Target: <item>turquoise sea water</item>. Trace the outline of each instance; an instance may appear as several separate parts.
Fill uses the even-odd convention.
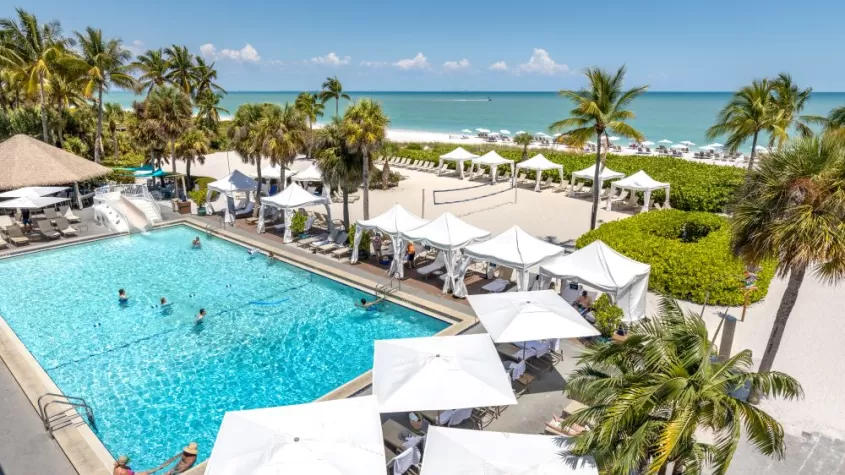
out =
[[[369,97],[382,103],[391,120],[391,127],[398,129],[453,133],[458,133],[462,129],[486,128],[492,130],[506,129],[510,131],[547,132],[550,124],[567,116],[572,104],[553,92],[349,92],[353,99]],[[653,142],[666,139],[676,142],[690,140],[701,146],[708,143],[704,133],[712,124],[719,110],[729,100],[730,92],[649,92],[637,99],[630,107],[638,116],[631,122]],[[222,100],[222,106],[233,114],[240,104],[253,102],[292,103],[298,92],[231,92]],[[833,107],[845,105],[845,93],[815,93],[803,113],[809,115],[826,115]],[[106,99],[129,107],[135,96],[128,93],[112,92]],[[331,102],[326,104],[324,121],[334,114],[335,104]],[[346,104],[343,100],[340,105],[342,111]]]
[[[208,457],[225,411],[310,402],[371,368],[374,339],[431,336],[447,326],[443,322],[394,304],[380,304],[379,311],[366,312],[353,305],[361,298],[371,297],[357,290],[263,256],[250,257],[244,248],[220,239],[204,240],[202,250],[192,250],[190,244],[198,231],[182,226],[139,235],[109,239],[0,261],[0,314],[65,394],[84,397],[93,406],[99,437],[113,455],[130,454],[135,470],[151,468],[180,451],[190,440],[199,441],[201,461]],[[125,288],[131,300],[125,308],[117,303],[117,289]],[[194,317],[202,306],[208,313],[204,323],[195,326]],[[172,312],[162,311],[158,304],[162,295],[172,302]],[[270,305],[249,304],[255,301],[274,303]]]

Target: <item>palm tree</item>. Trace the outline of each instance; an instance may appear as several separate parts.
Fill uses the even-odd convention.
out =
[[[845,131],[845,106],[841,106],[831,110],[827,116],[802,116],[800,120],[822,126],[825,133],[840,133]]]
[[[97,96],[96,102],[98,113],[94,152],[94,161],[99,164],[103,150],[102,139],[103,105],[103,92],[113,85],[124,88],[131,89],[136,87],[135,80],[130,74],[131,67],[127,64],[132,59],[132,54],[122,46],[121,40],[116,38],[104,39],[101,30],[88,27],[84,33],[76,32],[82,58],[86,65],[87,75],[88,80],[84,90],[86,96],[90,98],[96,90]]]
[[[780,119],[778,126],[785,133],[779,136],[771,135],[769,147],[774,148],[777,141],[777,148],[781,148],[787,138],[787,132],[789,128],[794,126],[801,137],[808,137],[814,134],[800,114],[810,98],[813,88],[800,89],[793,81],[792,76],[786,73],[781,73],[772,82],[773,103]]]
[[[124,119],[126,114],[122,107],[118,104],[114,103],[106,103],[104,107],[104,116],[108,126],[109,131],[112,137],[113,143],[113,155],[114,159],[118,159],[119,155],[118,127],[120,126]]]
[[[533,140],[531,135],[527,133],[522,133],[514,136],[513,142],[519,145],[523,145],[522,161],[526,160],[528,157],[528,147]]]
[[[382,190],[388,190],[390,183],[390,173],[389,160],[394,157],[395,157],[398,151],[398,147],[395,143],[385,139],[380,149],[380,152],[383,164],[381,172],[381,180]]]
[[[215,68],[215,63],[207,64],[202,57],[197,56],[194,58],[195,64],[193,70],[196,95],[198,96],[204,93],[226,94],[226,91],[215,82],[217,79],[217,71]]]
[[[188,187],[192,186],[191,166],[195,162],[200,164],[204,164],[206,155],[210,152],[210,141],[204,132],[197,128],[192,127],[188,129],[181,135],[176,143],[175,152],[175,156],[180,159],[186,162],[186,174],[188,182]]]
[[[270,159],[271,164],[279,166],[280,170],[280,181],[282,188],[286,182],[285,170],[286,166],[293,162],[302,144],[305,127],[304,117],[291,105],[286,103],[282,106],[269,104],[265,106],[258,127],[258,137],[261,144],[261,155]]]
[[[752,138],[752,146],[748,166],[749,172],[753,167],[756,155],[756,148],[758,141],[758,137],[761,132],[769,132],[773,138],[779,140],[786,136],[786,132],[781,126],[784,112],[777,109],[774,99],[772,83],[766,79],[752,81],[751,85],[742,88],[734,94],[731,100],[719,113],[716,124],[710,127],[707,132],[708,139],[713,140],[720,136],[727,135],[725,145],[728,150],[735,152],[748,138]]]
[[[237,110],[228,129],[228,135],[231,140],[231,146],[240,156],[243,162],[255,165],[257,177],[256,203],[255,210],[259,209],[261,201],[260,197],[262,184],[261,159],[261,151],[262,145],[259,139],[258,128],[262,118],[264,108],[270,104],[242,104]]]
[[[307,150],[307,158],[312,158],[312,151],[315,139],[313,131],[313,126],[318,117],[323,117],[324,105],[320,100],[319,94],[307,92],[302,92],[297,97],[295,101],[295,106],[300,113],[308,120],[308,134],[306,142]]]
[[[316,162],[329,186],[340,189],[342,196],[343,217],[344,227],[348,230],[350,225],[349,208],[349,190],[357,187],[361,182],[363,174],[362,166],[363,162],[359,153],[354,152],[347,147],[347,142],[343,134],[343,126],[340,118],[334,117],[329,124],[318,132],[315,150]]]
[[[168,63],[168,71],[165,78],[173,85],[179,88],[182,92],[188,96],[192,96],[196,87],[195,79],[196,81],[194,58],[186,46],[182,46],[172,45],[171,47],[165,48],[164,53]]]
[[[608,132],[641,141],[644,135],[624,121],[635,118],[635,114],[626,108],[640,95],[646,91],[649,86],[644,86],[623,90],[623,85],[626,69],[624,65],[613,74],[598,68],[588,68],[584,73],[589,83],[588,87],[579,91],[569,90],[562,90],[558,93],[573,102],[575,106],[570,112],[570,117],[553,123],[549,129],[568,134],[568,138],[573,144],[581,145],[595,135],[597,146],[593,187],[593,203],[591,217],[591,229],[595,229],[597,221],[600,189],[599,177],[604,167],[604,159],[602,153],[602,135],[606,138]]]
[[[150,155],[144,162],[148,164],[153,165],[158,169],[162,168],[163,163],[167,161],[165,153],[168,144],[161,137],[159,130],[159,122],[155,117],[151,117],[148,112],[150,103],[146,100],[141,102],[137,101],[133,101],[133,113],[128,115],[127,120],[127,128],[132,142],[148,151]],[[160,177],[162,187],[164,184],[164,176]]]
[[[164,86],[167,82],[166,76],[169,68],[169,63],[164,57],[162,48],[155,50],[149,50],[143,54],[138,56],[132,65],[134,69],[141,73],[138,78],[138,90],[141,92],[146,91],[148,96],[155,88]]]
[[[66,123],[66,119],[65,112],[70,109],[84,107],[86,104],[86,99],[83,92],[85,77],[73,70],[64,70],[60,68],[56,70],[47,83],[47,89],[49,92],[49,97],[48,101],[55,109],[57,113],[57,137],[59,146],[61,146],[64,140],[64,130]]]
[[[68,48],[73,45],[73,40],[61,36],[61,27],[57,21],[41,25],[34,15],[22,9],[16,9],[18,19],[0,19],[0,31],[4,32],[0,46],[0,64],[20,71],[26,78],[26,90],[29,95],[38,95],[39,99],[42,128],[42,139],[49,143],[48,132],[46,86],[56,67],[68,56]]]
[[[198,126],[210,134],[216,134],[220,123],[220,112],[229,113],[228,110],[219,106],[222,96],[210,90],[206,90],[198,93],[195,101],[197,109],[197,113],[195,119]]]
[[[192,110],[189,97],[178,89],[168,86],[155,89],[146,100],[145,119],[149,121],[159,139],[169,146],[172,171],[175,175],[177,171],[176,164],[176,142],[186,131],[190,127],[192,118]],[[176,196],[178,196],[178,180],[176,180]]]
[[[320,97],[323,103],[327,102],[329,100],[334,99],[336,102],[336,110],[335,117],[339,117],[339,100],[342,99],[351,100],[351,98],[348,94],[344,93],[342,85],[337,76],[328,78],[322,83],[321,88]]]
[[[745,350],[724,361],[716,360],[716,348],[709,341],[706,326],[700,315],[684,312],[675,300],[662,299],[659,317],[635,324],[625,342],[608,342],[592,344],[580,356],[577,368],[567,382],[567,393],[589,406],[564,419],[563,425],[590,426],[588,430],[567,440],[557,440],[573,455],[594,455],[602,474],[617,475],[667,473],[670,463],[674,474],[700,473],[707,463],[715,474],[726,474],[744,428],[745,435],[761,453],[782,459],[784,452],[784,434],[782,426],[769,414],[739,398],[736,391],[750,383],[758,386],[771,396],[795,399],[803,397],[801,385],[787,374],[765,371],[749,372],[753,364],[750,350]],[[713,434],[715,442],[711,444],[698,441],[695,436],[696,429]]]
[[[838,134],[827,134],[820,137],[795,139],[782,149],[774,151],[756,170],[750,171],[746,182],[737,197],[731,220],[733,231],[732,246],[735,253],[753,266],[766,259],[776,259],[778,275],[788,280],[760,366],[760,371],[769,371],[772,367],[791,312],[795,304],[806,272],[811,269],[816,276],[827,282],[839,282],[845,275],[845,236],[843,236],[845,199],[841,190],[845,189],[845,137]]]
[[[371,153],[377,150],[385,140],[387,127],[390,121],[382,109],[380,104],[369,99],[364,99],[346,110],[342,124],[342,132],[349,147],[360,152],[362,156],[363,202],[363,213],[364,219],[369,219],[369,172]]]

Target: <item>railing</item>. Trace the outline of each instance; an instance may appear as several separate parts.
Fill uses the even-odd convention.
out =
[[[401,289],[401,280],[395,277],[391,277],[387,283],[383,284],[376,285],[374,289],[374,293],[378,299],[380,293],[384,299],[391,294]]]
[[[154,218],[161,222],[162,218],[160,207],[145,185],[131,184],[111,184],[100,187],[95,190],[95,195],[100,195],[112,192],[119,192],[123,197],[144,199],[143,200],[149,202],[155,214]]]
[[[96,430],[96,425],[92,409],[85,399],[79,397],[62,395],[51,393],[46,393],[38,398],[37,402],[39,415],[46,430],[52,439],[55,431],[80,423],[81,415],[77,409],[83,409],[88,422],[92,429]],[[53,405],[64,406],[67,408],[50,415],[48,412],[48,408]],[[43,400],[48,397],[53,398],[45,403]]]

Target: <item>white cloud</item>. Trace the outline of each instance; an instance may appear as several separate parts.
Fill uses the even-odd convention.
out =
[[[386,67],[389,63],[381,61],[361,61],[359,65],[362,67],[377,68]]]
[[[348,56],[341,58],[337,56],[333,51],[327,54],[328,55],[311,58],[311,63],[323,65],[337,66],[349,64],[351,58]]]
[[[256,63],[260,62],[261,58],[258,52],[252,45],[248,43],[241,49],[223,49],[218,52],[214,44],[208,43],[200,46],[200,52],[203,57],[214,59],[227,59],[239,62],[249,62]]]
[[[394,63],[396,67],[403,70],[422,69],[428,69],[430,65],[429,64],[426,57],[419,51],[414,58],[408,59],[401,59]]]
[[[469,69],[471,66],[469,61],[465,58],[458,61],[448,61],[444,62],[443,67],[444,70],[451,71],[466,69]]]
[[[490,65],[488,69],[494,71],[505,71],[509,70],[509,68],[506,63],[505,61],[499,61]]]
[[[541,48],[535,48],[531,57],[527,63],[520,64],[518,68],[518,72],[530,73],[534,73],[546,75],[554,75],[560,73],[564,73],[569,71],[569,67],[565,64],[558,64],[551,58],[546,50]]]
[[[142,54],[145,50],[145,43],[140,40],[133,40],[130,44],[124,45],[127,50],[132,54],[136,56]]]

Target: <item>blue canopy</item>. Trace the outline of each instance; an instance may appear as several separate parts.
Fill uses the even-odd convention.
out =
[[[151,168],[149,173],[140,173],[136,172],[134,177],[141,178],[154,177],[158,177],[167,176],[168,173],[159,168],[154,171],[153,172]]]

